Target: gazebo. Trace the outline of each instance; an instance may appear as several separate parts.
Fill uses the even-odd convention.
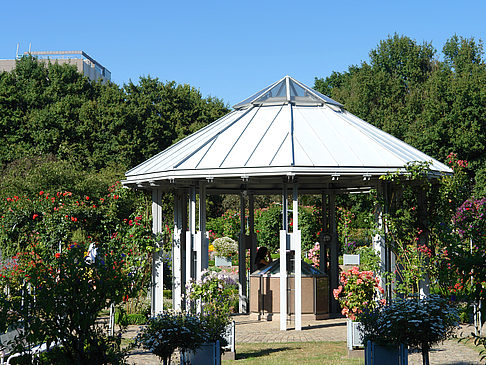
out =
[[[375,189],[387,196],[389,187],[379,176],[389,173],[406,173],[406,164],[414,161],[430,162],[430,175],[437,176],[452,172],[447,166],[346,111],[341,104],[288,76],[286,76],[234,106],[233,111],[128,171],[124,183],[127,187],[152,190],[153,233],[162,232],[162,213],[161,199],[164,193],[174,193],[173,280],[173,300],[175,310],[186,306],[183,297],[185,285],[192,279],[199,279],[203,270],[208,267],[208,237],[205,226],[206,220],[206,194],[239,194],[241,205],[241,229],[239,241],[239,309],[243,314],[248,311],[247,285],[245,255],[250,249],[252,272],[257,243],[254,227],[254,196],[261,194],[282,194],[282,228],[280,232],[280,313],[287,313],[288,274],[286,265],[288,253],[293,253],[297,259],[301,256],[301,238],[298,220],[298,206],[299,194],[319,194],[322,198],[323,233],[321,237],[321,252],[321,267],[326,267],[325,258],[329,256],[329,292],[338,287],[338,241],[336,231],[335,196],[344,193],[363,193]],[[155,254],[153,263],[152,314],[162,312],[163,281],[161,255]],[[301,330],[302,286],[300,260],[296,259],[293,274],[295,278],[295,330]],[[394,264],[392,255],[384,243],[384,238],[378,235],[373,238],[374,248],[381,256],[384,269],[391,270]],[[290,195],[292,199],[293,226],[290,230],[288,219]],[[287,330],[287,315],[280,315],[280,330]],[[338,312],[338,304],[330,294],[330,312]],[[249,209],[248,221],[244,218],[247,202]],[[381,222],[381,213],[375,218]],[[249,235],[244,229],[249,226]]]

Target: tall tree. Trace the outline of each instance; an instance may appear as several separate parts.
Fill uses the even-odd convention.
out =
[[[343,103],[348,110],[370,123],[399,138],[439,160],[445,161],[449,152],[457,152],[461,158],[470,161],[476,182],[476,192],[486,193],[486,81],[486,70],[484,60],[482,41],[463,38],[455,35],[448,40],[442,49],[443,61],[436,56],[436,51],[430,43],[419,44],[411,38],[395,34],[380,43],[369,55],[369,62],[364,62],[359,66],[350,66],[347,72],[333,74],[327,78],[316,79],[315,87],[320,91]]]

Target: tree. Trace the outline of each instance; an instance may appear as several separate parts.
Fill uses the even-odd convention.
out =
[[[460,151],[460,157],[469,161],[471,168],[471,178],[475,179],[475,189],[478,194],[486,193],[486,122],[486,69],[484,61],[482,40],[477,41],[473,38],[467,39],[455,35],[448,40],[442,49],[443,61],[436,56],[436,51],[430,43],[419,44],[411,38],[395,34],[380,43],[369,55],[369,62],[363,62],[358,66],[350,66],[347,72],[333,74],[325,79],[316,79],[314,87],[345,105],[346,109],[363,119],[441,161],[446,161],[446,156],[452,151]]]

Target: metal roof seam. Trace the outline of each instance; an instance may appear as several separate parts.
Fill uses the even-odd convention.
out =
[[[401,152],[406,156],[408,156],[408,160],[407,158],[396,156],[405,162],[409,162],[409,158],[419,158],[424,160],[428,158],[435,164],[436,161],[443,170],[442,164],[446,169],[446,171],[449,170],[448,167],[417,149],[407,144],[403,141],[391,135],[368,123],[348,112],[345,114],[349,114],[353,120],[351,123],[356,123],[365,124],[372,127],[363,131],[363,133],[374,140],[378,139],[383,142],[388,142],[387,145],[392,148],[391,153],[394,153],[393,148]]]
[[[293,108],[292,104],[289,104],[290,108],[290,123],[291,145],[291,166],[295,166],[295,155],[294,136],[294,125],[293,112]]]
[[[257,149],[263,139],[266,135],[268,131],[279,115],[282,110],[284,106],[283,104],[265,131],[255,147],[251,153],[247,160],[244,164],[244,166],[247,166],[248,163]]]
[[[207,140],[196,150],[194,150],[173,167],[177,168],[191,157],[197,153],[200,149],[216,138],[222,133],[233,125],[237,122],[252,110],[253,109],[248,109],[237,118],[233,121],[232,121],[215,135],[212,136]]]
[[[261,106],[258,106],[255,112],[243,130],[240,135],[235,142],[226,155],[223,160],[220,164],[219,167],[222,167],[227,158],[233,150],[236,145],[246,131],[249,125],[251,124],[253,120],[260,110]],[[256,106],[252,106],[249,108],[253,108]]]
[[[303,121],[305,122],[314,133],[314,134],[317,138],[321,144],[326,150],[329,154],[329,155],[336,164],[338,167],[339,165],[339,163],[333,155],[332,153],[327,147],[323,141],[319,133],[317,133],[310,123],[308,123],[306,119],[298,108],[297,109],[297,110],[301,116]]]
[[[194,138],[194,134],[180,140],[166,149],[156,154],[145,161],[134,167],[126,172],[126,175],[128,175],[135,170],[144,167],[142,166],[147,166],[156,159],[164,154],[166,154],[175,149],[179,147],[189,139]],[[236,110],[225,115],[213,122],[205,126],[195,133],[201,133],[208,129],[212,129],[216,127],[220,123],[222,123],[225,119],[229,119],[230,116],[234,113],[236,113]]]
[[[278,153],[285,142],[288,136],[289,136],[289,132],[287,132],[287,133],[277,149],[269,164],[271,166],[275,158],[278,154]]]
[[[345,145],[351,152],[354,156],[361,164],[363,166],[365,165],[361,158],[360,157],[354,150],[351,145],[347,143],[347,139],[345,138],[341,138],[343,142],[346,141]],[[338,129],[334,127],[334,123],[330,123],[330,126],[333,130],[335,134],[340,136],[343,137],[344,137],[342,133]],[[325,110],[321,109],[321,113],[324,113],[324,111]],[[339,115],[340,117],[340,113],[336,113]],[[329,108],[329,110],[333,110],[331,109]]]

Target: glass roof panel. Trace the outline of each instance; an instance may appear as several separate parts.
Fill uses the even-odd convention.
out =
[[[301,104],[319,104],[317,105],[330,104],[340,106],[341,105],[328,97],[312,89],[288,76],[287,76],[234,106],[235,109],[243,108],[252,105],[260,105],[291,102],[296,105]]]

